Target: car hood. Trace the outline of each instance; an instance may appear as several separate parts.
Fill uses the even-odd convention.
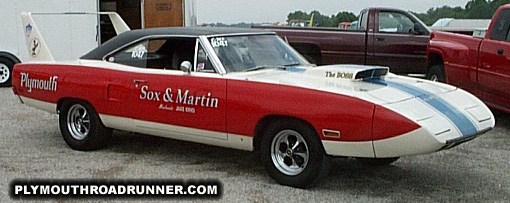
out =
[[[252,81],[294,86],[328,92],[346,95],[362,99],[377,104],[382,105],[400,102],[417,97],[424,97],[431,94],[441,94],[456,90],[457,88],[452,86],[425,80],[395,75],[388,72],[388,67],[374,66],[352,65],[326,65],[328,66],[308,67],[300,66],[277,69],[269,69],[250,72],[227,74],[232,78]],[[425,91],[413,91],[411,89],[420,89]],[[412,94],[408,92],[412,91]]]

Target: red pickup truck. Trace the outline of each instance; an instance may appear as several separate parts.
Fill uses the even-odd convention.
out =
[[[485,35],[479,35],[470,36],[466,35],[441,32],[432,32],[427,51],[428,63],[430,70],[429,78],[454,85],[469,91],[483,100],[489,106],[503,111],[510,112],[510,34],[509,30],[510,26],[510,3],[499,8],[495,14]]]
[[[429,39],[430,31],[420,20],[410,13],[403,10],[391,8],[368,8],[361,11],[357,24],[353,29],[323,28],[283,27],[256,27],[274,31],[281,37],[289,42],[289,44],[306,57],[310,62],[318,64],[360,64],[389,66],[391,72],[399,74],[420,74],[424,77],[427,72],[426,53],[427,44]]]

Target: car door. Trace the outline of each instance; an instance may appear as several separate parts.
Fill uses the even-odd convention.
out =
[[[392,11],[381,10],[375,14],[375,28],[370,28],[374,32],[369,32],[367,41],[368,45],[367,58],[367,64],[376,65],[389,66],[391,72],[401,74],[426,74],[426,48],[429,37],[429,33],[425,28],[421,28],[421,32],[415,32],[414,27],[417,20],[403,12],[397,11]],[[420,27],[422,25],[418,23]]]
[[[510,10],[506,9],[501,12],[493,25],[489,37],[484,39],[480,47],[478,78],[479,84],[482,89],[482,96],[484,100],[510,109],[510,81]]]
[[[226,81],[221,75],[216,73],[211,64],[200,60],[196,53],[200,53],[201,46],[196,38],[188,37],[167,37],[161,38],[147,39],[126,49],[126,53],[136,68],[132,69],[130,100],[126,104],[132,115],[137,132],[143,132],[168,137],[173,137],[188,140],[194,140],[206,138],[220,139],[225,140],[227,136],[225,127],[226,107]],[[192,68],[188,71],[181,71],[180,66],[182,62],[191,64]]]

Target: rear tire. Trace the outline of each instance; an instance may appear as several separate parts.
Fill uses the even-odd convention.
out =
[[[0,87],[10,87],[11,85],[12,72],[13,70],[14,62],[8,59],[0,57]]]
[[[63,138],[70,148],[81,151],[88,151],[98,149],[104,147],[111,136],[112,130],[103,125],[99,117],[92,106],[85,102],[73,100],[64,102],[60,107],[59,120],[60,131],[61,131]]]
[[[330,162],[329,158],[325,153],[321,142],[317,134],[314,129],[305,123],[293,120],[282,120],[270,124],[265,133],[261,143],[261,152],[262,160],[270,176],[280,184],[300,188],[308,187],[327,174]]]
[[[440,82],[444,83],[446,82],[444,70],[444,66],[442,65],[435,65],[431,67],[427,75],[427,79],[431,80],[432,81]]]

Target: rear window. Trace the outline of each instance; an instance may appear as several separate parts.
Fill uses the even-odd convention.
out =
[[[501,12],[493,26],[490,36],[490,39],[495,40],[504,41],[508,41],[510,40],[508,34],[509,36],[510,20],[510,9],[506,9]]]

